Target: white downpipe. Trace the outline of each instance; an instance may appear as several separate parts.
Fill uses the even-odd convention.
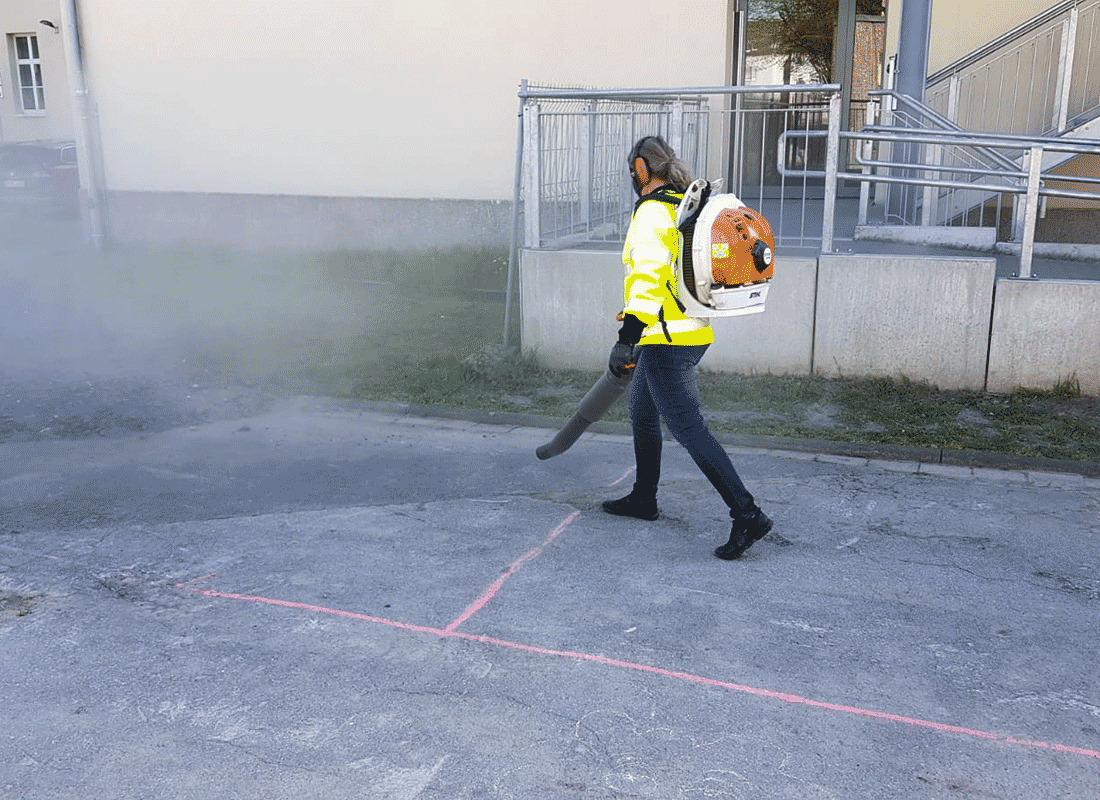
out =
[[[77,0],[61,0],[62,32],[72,96],[80,189],[80,208],[86,237],[97,251],[103,249],[107,241],[97,167],[98,161],[91,102],[85,74],[81,44]]]

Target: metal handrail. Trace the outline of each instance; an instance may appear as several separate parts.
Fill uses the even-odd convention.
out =
[[[965,182],[926,178],[910,178],[902,176],[878,175],[871,178],[862,173],[838,171],[837,176],[839,180],[853,180],[925,187],[976,189],[1017,194],[1027,194],[1029,187],[1025,185],[1013,184],[973,184]],[[1100,202],[1100,192],[1090,192],[1056,189],[1040,185],[1036,192],[1042,196],[1095,201]],[[1067,180],[1066,176],[1056,176],[1062,180]],[[936,171],[931,167],[926,167],[930,171]],[[914,165],[905,165],[911,168]]]
[[[898,141],[897,136],[903,137],[902,141],[923,144],[942,144],[944,140],[957,139],[954,143],[965,146],[981,145],[1011,149],[1027,149],[1041,146],[1044,150],[1085,154],[1100,154],[1100,139],[1049,137],[967,131],[945,131],[934,129],[898,129],[896,134],[889,133],[891,129],[870,128],[865,131],[841,132],[841,138],[887,141]]]
[[[1076,154],[1100,154],[1100,140],[1001,134],[971,131],[952,131],[921,129],[898,129],[866,130],[858,131],[785,131],[780,139],[827,135],[832,140],[888,142],[898,144],[952,144],[963,146],[1003,147],[1024,151],[1024,172],[991,172],[986,174],[1024,180],[1020,182],[993,183],[950,180],[916,175],[886,175],[840,170],[829,172],[787,169],[783,162],[777,166],[785,176],[823,178],[828,182],[853,181],[861,183],[861,195],[874,183],[910,186],[969,190],[1020,195],[1024,197],[1019,278],[1030,278],[1039,197],[1053,197],[1100,202],[1100,192],[1059,189],[1044,185],[1045,181],[1073,182],[1100,185],[1100,179],[1042,171],[1043,154],[1048,151]],[[885,166],[913,172],[945,173],[971,171],[966,168],[955,170],[946,165],[912,163],[877,163],[856,158],[864,166]]]
[[[737,85],[706,87],[611,89],[563,89],[526,87],[519,91],[520,100],[535,99],[629,99],[651,98],[668,99],[688,97],[701,97],[707,95],[722,95],[788,93],[794,91],[808,93],[828,93],[841,91],[841,84],[798,84],[794,85],[755,86]]]
[[[1016,184],[988,184],[937,179],[903,178],[886,175],[869,176],[865,173],[838,171],[837,179],[912,185],[995,191],[1026,192],[1026,188]],[[1023,180],[1029,178],[1029,172],[1018,169],[1004,171],[940,165],[870,159],[860,155],[857,149],[855,159],[860,166],[899,169],[922,172],[963,174],[989,176],[994,175]],[[839,138],[851,141],[869,140],[899,143],[931,143],[939,140],[922,137],[907,138],[885,132],[869,132],[865,129],[857,132],[840,131]],[[823,170],[800,170],[787,168],[781,153],[776,164],[777,170],[786,177],[800,178],[804,177],[823,178],[828,174]],[[1100,185],[1100,177],[1072,176],[1050,172],[1041,172],[1041,181],[1058,181]],[[1048,189],[1041,186],[1040,195],[1100,201],[1100,193]],[[784,144],[788,138],[826,138],[829,132],[825,130],[812,131],[788,131],[780,134],[779,141]],[[1094,146],[1080,151],[1084,153],[1100,153],[1100,140],[1083,140],[1096,142]],[[1040,143],[1033,146],[1046,150]]]
[[[1069,139],[1054,137],[1036,137],[966,131],[944,131],[933,129],[896,129],[883,126],[868,126],[858,131],[839,131],[839,138],[851,141],[873,141],[906,144],[943,144],[945,140],[959,146],[990,146],[1023,150],[1040,148],[1046,151],[1065,152],[1077,154],[1100,154],[1100,139]],[[982,170],[941,165],[926,165],[909,162],[881,162],[864,159],[857,154],[856,159],[861,165],[884,166],[939,172],[957,172],[977,174],[1000,174],[1012,177],[1026,177],[1027,173],[1019,171],[1019,165],[1008,158],[1013,170]],[[785,142],[788,138],[828,137],[828,130],[790,130],[779,135],[779,142]],[[788,169],[780,156],[777,167],[782,174],[791,177],[824,177],[825,171]],[[1086,183],[1100,182],[1100,178],[1060,175],[1056,173],[1043,173],[1044,179],[1070,181]],[[982,188],[972,184],[962,184],[963,188]],[[874,180],[889,182],[882,176],[875,176]],[[840,177],[848,178],[852,173],[840,173]]]
[[[862,166],[896,169],[904,169],[930,172],[959,174],[981,176],[998,175],[1003,177],[1023,180],[1030,176],[1028,172],[1022,170],[993,172],[986,170],[956,166],[932,165],[922,165],[909,162],[885,161],[866,158],[857,154],[856,162]],[[1071,176],[1050,172],[1043,172],[1040,178],[1045,181],[1068,181],[1081,184],[1095,184],[1100,185],[1100,177],[1082,176]],[[979,184],[965,184],[963,188],[972,189],[981,189]]]
[[[936,129],[959,131],[965,131],[962,127],[925,104],[921,101],[910,96],[893,90],[869,90],[868,95],[872,97],[884,97],[904,106],[911,111],[933,123]],[[1012,160],[995,150],[988,150],[983,146],[978,152],[1006,168],[1013,168],[1017,165]],[[866,129],[880,126],[865,126]]]

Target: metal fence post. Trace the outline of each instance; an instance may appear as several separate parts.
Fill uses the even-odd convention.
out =
[[[872,173],[872,168],[868,165],[861,166],[861,172],[866,179],[860,182],[860,193],[858,211],[857,224],[861,226],[867,225],[869,208],[871,184],[870,177]],[[857,144],[862,152],[862,157],[866,160],[870,160],[872,146],[870,142],[865,141]]]
[[[1021,248],[1021,260],[1019,274],[1019,278],[1030,278],[1034,248],[1035,232],[1038,216],[1039,194],[1043,155],[1043,149],[1039,147],[1031,147],[1027,157],[1028,179],[1024,219],[1023,238]]]
[[[961,76],[957,73],[953,73],[949,79],[948,96],[945,116],[954,123],[959,124],[959,100],[961,85]]]
[[[860,195],[857,225],[867,225],[871,188],[871,180],[861,180],[860,185]],[[872,99],[868,106],[866,118],[866,125],[874,125],[878,123],[880,111],[880,100]],[[864,161],[870,161],[873,157],[873,143],[867,139],[856,143],[861,156]],[[861,168],[861,173],[865,176],[871,176],[873,169],[865,163]]]
[[[523,153],[524,217],[525,227],[524,243],[526,248],[538,248],[541,242],[541,231],[540,208],[541,203],[540,164],[541,159],[539,113],[539,104],[529,102],[523,108],[523,134],[524,138]]]
[[[933,225],[935,221],[933,216],[936,188],[929,185],[924,187],[922,198],[921,225],[928,228]],[[943,149],[941,145],[937,144],[930,147],[930,166],[940,166],[943,155]],[[928,173],[931,178],[938,179],[942,177],[942,173],[937,171]]]
[[[1056,91],[1056,105],[1054,113],[1054,131],[1059,132],[1065,130],[1068,122],[1068,114],[1074,57],[1079,15],[1079,8],[1075,5],[1070,11],[1068,19],[1063,22],[1062,31],[1062,41],[1059,55],[1058,78],[1058,85]]]
[[[683,129],[684,121],[684,105],[682,100],[678,99],[671,104],[671,110],[669,126],[669,139],[668,143],[678,156],[683,157],[683,149],[684,133]]]
[[[821,250],[823,254],[832,252],[835,223],[835,212],[838,183],[837,175],[839,162],[840,140],[841,96],[839,92],[834,92],[830,97],[824,191],[824,200]]]
[[[878,125],[888,127],[896,124],[896,98],[891,95],[885,97],[880,109],[879,115],[876,121]],[[874,187],[873,202],[884,209],[890,208],[892,187],[889,183],[876,182]],[[896,149],[893,143],[883,142],[876,145],[876,151],[880,158],[885,157],[892,159]],[[880,167],[875,167],[874,174],[889,174],[889,168]]]
[[[579,220],[584,222],[585,230],[590,231],[592,227],[592,218],[591,209],[593,185],[592,179],[594,172],[593,166],[595,131],[595,101],[591,100],[586,103],[584,116],[578,121],[579,125],[577,140],[577,148],[580,161],[578,171],[578,183],[577,187],[579,206]]]
[[[510,237],[508,270],[506,285],[505,310],[503,344],[506,349],[511,343],[512,309],[514,302],[514,290],[518,268],[518,261],[520,206],[523,177],[522,173],[524,142],[524,106],[526,101],[524,96],[527,90],[527,79],[522,79],[520,86],[519,110],[517,116],[517,132],[514,176],[512,218],[512,227]]]

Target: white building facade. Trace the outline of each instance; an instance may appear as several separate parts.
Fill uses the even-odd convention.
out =
[[[0,7],[0,32],[4,40],[4,58],[0,60],[0,143],[45,140],[71,140],[74,135],[72,100],[63,43],[60,33],[61,19],[57,0],[6,0]]]

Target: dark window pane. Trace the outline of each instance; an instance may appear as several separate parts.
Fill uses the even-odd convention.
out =
[[[29,87],[33,86],[33,75],[31,65],[27,64],[19,64],[19,81],[21,87]]]
[[[38,101],[37,110],[45,110],[44,95],[44,89],[40,87],[37,91],[37,97]]]
[[[35,110],[35,93],[33,88],[22,88],[22,101],[24,110]]]
[[[41,64],[34,64],[34,84],[37,86],[43,86],[42,71]]]
[[[32,57],[35,59],[39,59],[39,54],[37,38],[36,36],[29,37]]]
[[[25,59],[29,58],[29,53],[27,39],[26,37],[15,37],[16,51],[17,59]]]

